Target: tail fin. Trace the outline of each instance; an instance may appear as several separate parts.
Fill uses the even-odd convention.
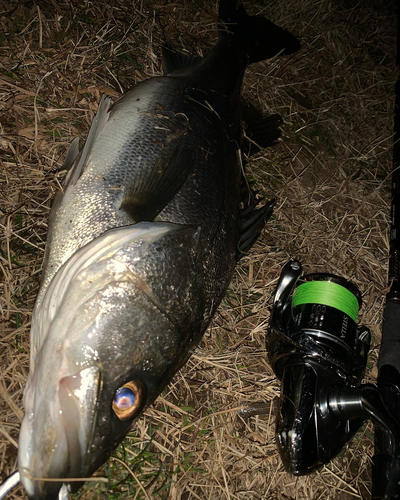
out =
[[[237,36],[237,13],[236,0],[219,0],[218,25],[218,36],[219,40],[229,38],[233,35],[233,36]]]
[[[219,13],[219,39],[235,38],[246,51],[249,57],[249,63],[257,62],[266,59],[271,58],[281,52],[283,56],[294,53],[300,49],[300,43],[298,39],[288,31],[280,27],[263,17],[259,16],[249,16],[242,5],[236,8],[236,0],[220,0]]]

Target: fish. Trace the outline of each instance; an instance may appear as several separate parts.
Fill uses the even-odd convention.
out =
[[[248,65],[278,55],[295,53],[301,46],[295,36],[264,18],[250,15],[233,0],[221,0],[219,6],[218,41],[205,58],[183,54],[165,43],[162,59],[163,74],[141,82],[114,103],[107,97],[102,98],[84,146],[80,152],[77,139],[70,146],[62,168],[67,170],[62,191],[55,198],[50,216],[42,281],[32,315],[30,369],[23,400],[25,412],[20,431],[18,463],[21,480],[30,499],[54,500],[65,483],[74,491],[105,462],[146,408],[151,405],[190,356],[204,334],[226,291],[238,260],[253,244],[271,213],[272,202],[258,208],[247,189],[247,201],[243,203],[243,163],[239,154],[242,142],[241,89],[244,72]]]

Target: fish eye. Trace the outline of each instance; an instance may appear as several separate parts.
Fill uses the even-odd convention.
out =
[[[142,382],[138,380],[134,380],[125,384],[116,391],[113,399],[112,406],[114,412],[121,421],[124,421],[132,418],[137,411],[142,407],[144,399],[144,387]]]

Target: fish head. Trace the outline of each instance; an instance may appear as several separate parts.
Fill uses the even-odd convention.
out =
[[[41,302],[35,309],[32,334],[40,340],[38,345],[34,344],[31,370],[24,396],[25,414],[20,432],[19,467],[22,483],[31,499],[56,499],[62,483],[70,483],[73,491],[102,464],[127,433],[131,425],[156,398],[187,358],[202,323],[201,275],[197,258],[198,231],[188,227],[161,223],[136,224],[133,236],[128,229],[111,230],[105,238],[119,240],[111,250],[109,241],[97,241],[94,249],[85,249],[56,274]]]

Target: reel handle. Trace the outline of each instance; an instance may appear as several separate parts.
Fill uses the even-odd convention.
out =
[[[344,388],[336,392],[331,393],[329,399],[329,406],[332,412],[339,418],[351,418],[358,417],[368,418],[377,426],[376,431],[380,430],[385,439],[386,448],[385,453],[379,454],[375,451],[373,466],[373,485],[372,498],[382,498],[386,500],[396,500],[400,498],[400,424],[399,420],[395,418],[390,410],[385,403],[380,390],[374,386],[368,384],[364,384],[357,388]]]

